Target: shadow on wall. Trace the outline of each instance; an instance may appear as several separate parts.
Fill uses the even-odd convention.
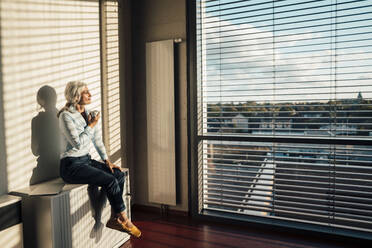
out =
[[[60,136],[56,105],[57,97],[55,89],[47,85],[40,88],[37,93],[37,103],[41,106],[41,111],[32,119],[31,128],[32,126],[31,145],[32,153],[36,156],[38,156],[37,161],[37,165],[34,169],[30,181],[30,185],[32,185],[59,177]]]

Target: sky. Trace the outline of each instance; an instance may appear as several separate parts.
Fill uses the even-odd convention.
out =
[[[198,38],[198,65],[199,85],[203,90],[204,101],[211,102],[243,102],[247,101],[266,102],[279,102],[326,101],[334,99],[356,98],[360,91],[364,98],[372,98],[372,42],[372,1],[364,0],[337,0],[337,6],[335,0],[281,0],[271,1],[253,0],[249,1],[229,0],[218,0],[199,4],[202,6],[197,26]]]

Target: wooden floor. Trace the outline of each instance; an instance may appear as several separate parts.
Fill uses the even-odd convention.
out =
[[[372,247],[372,245],[345,238],[341,240],[333,236],[329,237],[325,235],[315,235],[308,233],[285,232],[285,228],[281,231],[266,230],[262,229],[242,227],[212,223],[200,223],[191,220],[187,217],[161,217],[161,213],[139,212],[133,212],[133,222],[142,230],[142,236],[139,240],[133,237],[120,248],[204,248],[287,248],[343,248],[350,247],[354,248],[361,247]]]

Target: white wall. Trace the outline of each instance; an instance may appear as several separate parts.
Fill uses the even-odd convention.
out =
[[[24,247],[22,241],[23,241],[22,223],[15,225],[4,230],[0,231],[0,247],[22,248]]]
[[[177,176],[176,183],[178,187],[177,195],[179,198],[179,202],[176,207],[171,207],[172,210],[188,211],[188,185],[187,130],[187,57],[186,49],[187,47],[186,40],[186,0],[137,0],[132,2],[133,30],[132,42],[133,46],[133,135],[133,150],[135,173],[134,172],[135,188],[135,203],[140,205],[153,206],[159,207],[159,205],[149,203],[148,198],[149,193],[148,189],[147,172],[147,148],[146,91],[146,77],[145,46],[146,42],[164,40],[178,38],[182,38],[183,42],[176,45],[175,87],[176,107],[177,132],[176,130],[177,154],[178,158],[177,163]]]
[[[38,114],[43,111],[37,104],[36,97],[38,90],[43,86],[48,85],[54,89],[57,95],[56,108],[61,108],[65,102],[63,91],[67,82],[73,80],[82,80],[87,83],[93,96],[93,103],[89,107],[94,109],[101,110],[101,84],[99,18],[99,1],[71,1],[67,0],[53,1],[45,0],[31,1],[3,0],[0,3],[1,57],[2,62],[1,77],[2,88],[0,105],[5,111],[0,113],[0,166],[0,193],[28,186],[33,174],[40,173],[41,169],[44,176],[58,172],[59,161],[57,153],[46,155],[44,159],[39,155],[33,155],[31,148],[32,121],[37,116],[41,117],[34,127],[40,137],[39,142],[44,142],[43,148],[47,150],[48,144],[52,147],[50,151],[55,152],[54,148],[58,147],[58,136],[49,125],[53,120],[52,110],[45,114]],[[38,167],[42,164],[43,169]],[[1,119],[4,114],[4,120]]]
[[[3,96],[2,91],[3,86],[1,68],[1,59],[0,61],[0,195],[6,192],[7,192],[7,183],[6,162],[6,152],[5,143],[4,124],[4,120],[3,116],[4,112],[3,107]],[[0,51],[1,51],[1,45],[0,47]],[[1,57],[1,53],[0,52],[0,57]]]

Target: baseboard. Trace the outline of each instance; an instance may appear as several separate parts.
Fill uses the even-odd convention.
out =
[[[146,205],[134,204],[132,207],[132,211],[134,212],[139,211],[137,212],[142,212],[155,213],[162,214],[162,210],[161,206],[157,207],[158,206],[150,206]],[[168,209],[168,216],[183,217],[189,217],[189,212],[180,210]]]

